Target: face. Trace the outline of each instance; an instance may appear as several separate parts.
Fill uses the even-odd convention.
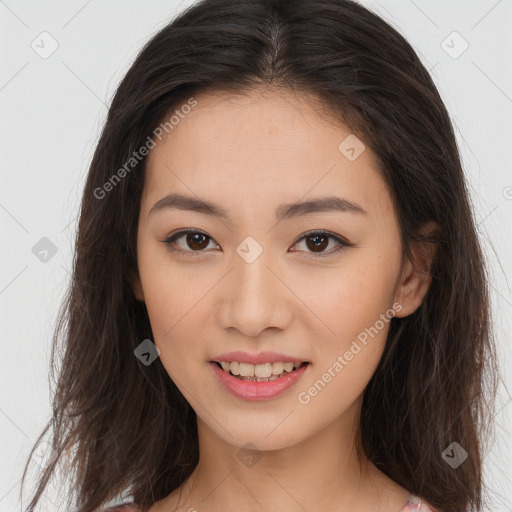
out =
[[[417,306],[408,294],[403,301],[399,296],[402,275],[400,235],[391,198],[376,167],[374,155],[340,122],[329,121],[310,97],[289,94],[252,92],[239,97],[211,93],[195,96],[197,103],[149,153],[140,212],[137,243],[139,276],[134,281],[135,296],[146,304],[160,360],[205,427],[227,443],[240,447],[250,441],[262,449],[275,449],[299,443],[335,422],[350,421],[363,391],[382,356],[393,308],[397,317]],[[231,376],[217,364],[225,361],[232,372],[281,372],[286,369],[279,362],[294,361],[307,364],[268,382],[255,382]],[[170,193],[189,198],[188,202],[165,199]],[[199,200],[210,204],[200,207],[192,203]],[[327,199],[324,209],[315,201]]]

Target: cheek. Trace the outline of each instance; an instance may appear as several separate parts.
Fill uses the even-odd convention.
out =
[[[139,245],[139,273],[144,293],[144,298],[154,338],[154,342],[160,351],[160,359],[168,371],[176,367],[176,361],[186,365],[186,351],[192,351],[194,340],[199,339],[199,322],[193,320],[200,310],[200,300],[208,289],[208,283],[191,282],[191,278],[187,272],[182,272],[178,266],[171,265],[169,255],[159,247],[155,248],[153,242]]]
[[[324,298],[324,308],[321,312],[324,320],[335,334],[330,333],[326,336],[311,334],[315,342],[312,354],[313,364],[309,378],[305,380],[297,391],[297,400],[302,411],[302,417],[306,419],[314,415],[321,419],[322,423],[327,424],[349,410],[361,396],[376,370],[385,347],[392,317],[386,298],[388,294],[385,287],[351,287],[359,281],[347,279],[335,288],[329,289],[329,293]]]
[[[313,275],[308,273],[301,278],[295,277],[297,295],[306,298],[305,302],[310,311],[314,313],[324,326],[326,335],[319,338],[327,341],[327,346],[344,342],[357,336],[360,332],[374,324],[392,306],[394,299],[395,267],[393,257],[376,257],[368,251],[353,252],[343,260],[343,264],[337,268],[324,272],[317,272]]]
[[[313,336],[315,340],[312,356],[317,363],[308,385],[313,385],[317,381],[316,392],[330,388],[322,394],[321,402],[328,400],[339,400],[338,392],[349,404],[361,393],[375,371],[384,350],[391,321],[394,291],[395,269],[393,257],[376,257],[374,252],[361,252],[346,259],[344,265],[324,278],[315,281],[316,292],[309,295],[308,306],[322,322],[317,336]]]

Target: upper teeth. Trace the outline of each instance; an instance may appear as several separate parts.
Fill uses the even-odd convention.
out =
[[[239,375],[245,377],[254,377],[267,378],[273,375],[279,375],[283,373],[283,371],[290,372],[295,368],[299,367],[302,363],[298,362],[293,363],[289,362],[285,363],[281,362],[260,364],[255,365],[247,363],[231,362],[221,362],[222,368],[226,371],[230,371],[234,375]]]

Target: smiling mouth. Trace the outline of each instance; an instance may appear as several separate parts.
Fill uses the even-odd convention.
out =
[[[219,361],[211,361],[214,363],[226,373],[241,380],[256,382],[268,382],[279,379],[289,374],[294,372],[299,368],[309,365],[311,363],[298,361],[293,363],[289,362],[285,363],[280,362],[259,364],[255,365],[254,364],[234,362]]]

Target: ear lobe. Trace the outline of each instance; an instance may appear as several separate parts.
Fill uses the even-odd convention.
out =
[[[404,317],[408,316],[418,309],[427,293],[432,281],[431,270],[437,251],[440,228],[437,223],[431,221],[424,225],[419,231],[418,236],[419,240],[415,240],[411,242],[411,258],[406,261],[396,293],[396,301],[400,303],[403,307],[394,315],[397,317]]]
[[[144,302],[144,295],[142,285],[138,273],[132,272],[134,271],[129,271],[128,275],[129,275],[128,279],[133,292],[136,299],[142,302]]]

